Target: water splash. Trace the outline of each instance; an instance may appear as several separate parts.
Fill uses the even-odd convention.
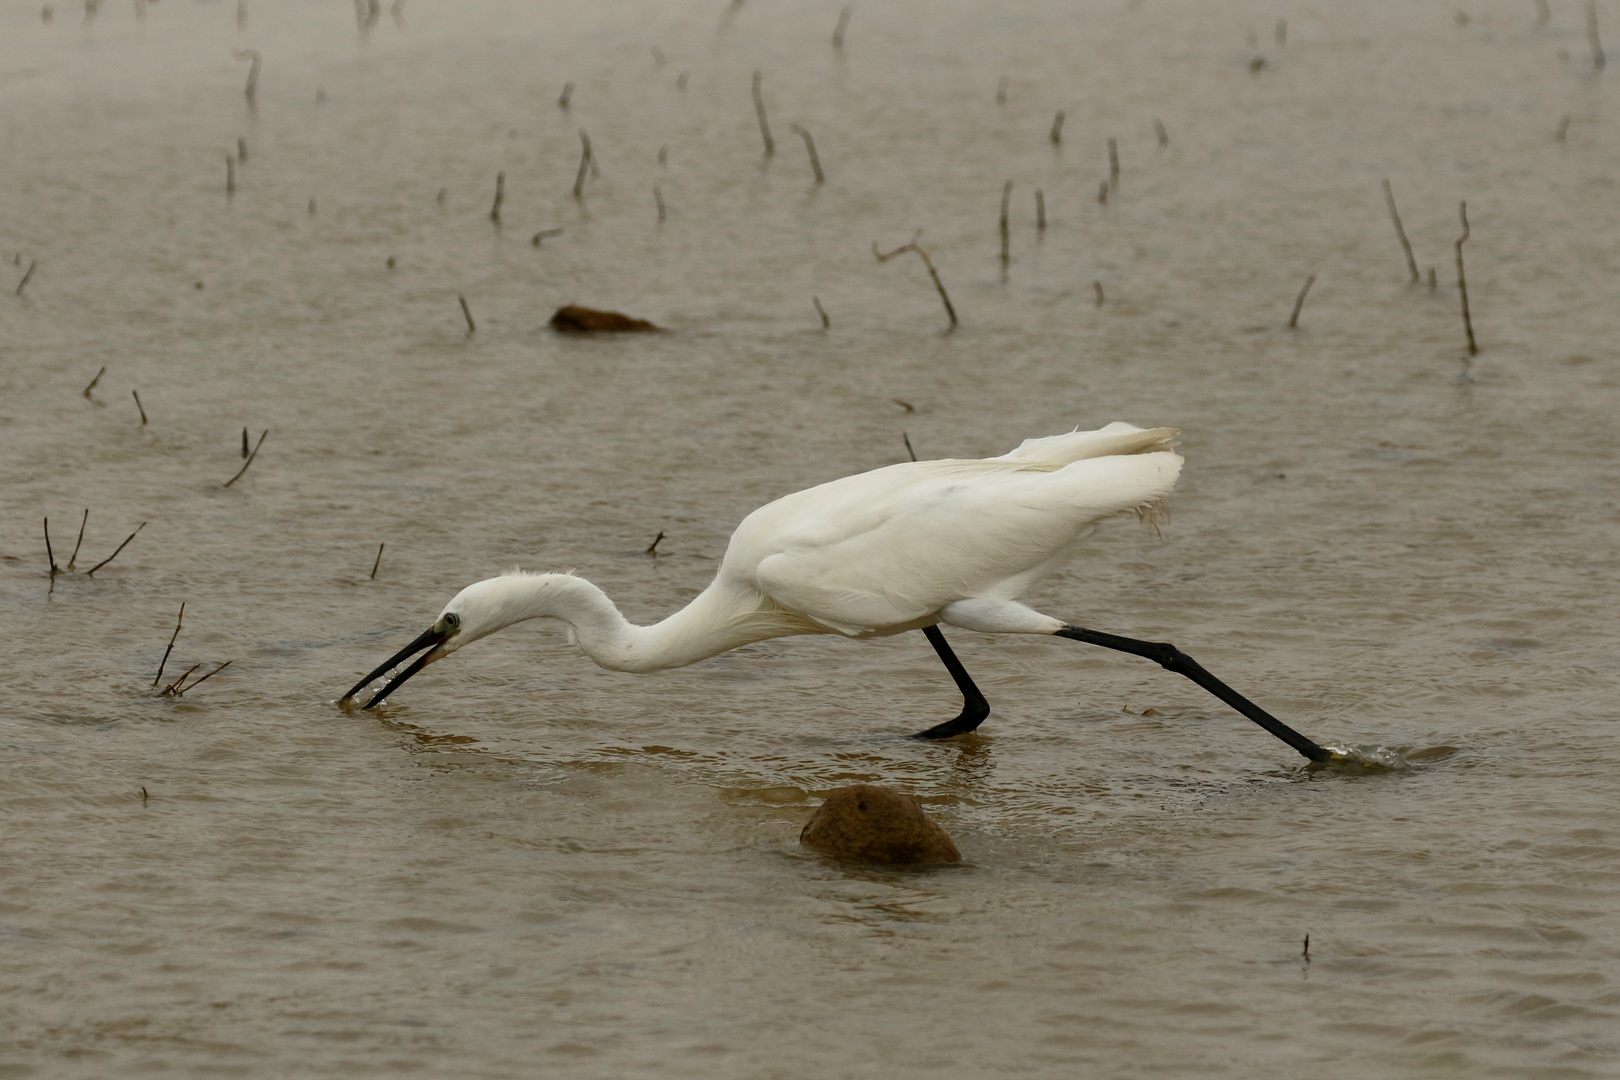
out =
[[[1357,745],[1321,744],[1333,755],[1328,760],[1312,764],[1309,768],[1313,771],[1330,770],[1343,773],[1357,774],[1414,771],[1420,761],[1430,760],[1435,756],[1431,750],[1408,747],[1389,747],[1381,745]],[[1442,748],[1449,751],[1453,748]]]

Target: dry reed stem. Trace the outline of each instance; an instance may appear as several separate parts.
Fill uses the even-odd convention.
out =
[[[592,149],[589,137],[585,129],[581,128],[578,132],[582,145],[581,160],[572,191],[572,197],[576,200],[582,200],[583,186],[592,162]]]
[[[885,255],[879,252],[876,243],[872,245],[874,254],[880,263],[885,262],[907,251],[917,254],[926,267],[940,296],[948,315],[952,330],[960,324],[957,315],[936,268],[927,253],[915,243],[922,233],[920,229],[908,244],[894,250]]]
[[[88,514],[88,508],[86,508],[83,513],[81,524],[77,540],[66,569],[70,571],[73,570],[76,560],[77,555],[81,547],[87,524]]]
[[[1389,180],[1385,178],[1382,182],[1388,209],[1398,238],[1402,246],[1408,264],[1411,277],[1411,283],[1417,283],[1420,279],[1420,275],[1411,246],[1402,224],[1396,205]]]
[[[142,522],[137,527],[108,557],[86,572],[86,577],[91,577],[97,571],[115,559],[120,552],[127,546],[144,527],[147,522]]]
[[[825,178],[811,133],[806,129],[796,123],[790,125],[790,129],[801,136],[805,143],[811,166],[815,177],[815,181],[818,185],[825,182]]]
[[[257,441],[238,473],[224,483],[223,487],[227,488],[233,485],[249,468],[268,434],[269,429],[265,429]]]
[[[1466,215],[1466,200],[1459,203],[1459,213],[1464,233],[1455,241],[1455,248],[1461,309],[1467,337],[1469,356],[1477,355],[1477,347],[1472,326],[1466,284],[1462,251],[1463,244],[1470,236],[1470,229]]]
[[[1298,294],[1288,325],[1289,329],[1297,329],[1298,319],[1305,299],[1316,279],[1316,274],[1311,274]]]
[[[164,669],[182,627],[185,604],[183,600],[177,618],[177,624],[160,662],[160,666],[151,685],[155,688],[161,680]]]
[[[774,154],[774,143],[768,123],[762,91],[762,72],[755,69],[752,79],[752,97],[764,145],[765,156],[770,159]]]

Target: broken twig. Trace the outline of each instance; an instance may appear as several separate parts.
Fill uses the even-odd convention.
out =
[[[176,626],[166,649],[160,662],[160,666],[151,685],[155,688],[161,680],[166,663],[171,653],[183,623],[183,616],[186,602],[182,601],[178,615]]]
[[[818,296],[813,295],[812,299],[815,307],[821,319],[823,330],[830,329],[830,319],[820,301]]]
[[[1317,277],[1312,273],[1307,279],[1296,300],[1288,325],[1289,329],[1297,329],[1298,320],[1305,298]]]
[[[796,123],[790,125],[790,129],[801,136],[805,143],[816,183],[821,184],[825,182],[825,178],[811,133],[806,129]]]
[[[645,550],[644,554],[656,557],[658,544],[664,539],[666,535],[661,529],[653,540]]]
[[[76,558],[81,546],[87,524],[88,514],[88,507],[83,511],[83,517],[81,521],[81,526],[75,546],[66,569],[70,571],[74,568]]]
[[[120,552],[127,546],[144,527],[147,522],[142,522],[137,527],[108,557],[86,572],[86,577],[91,577],[97,571],[115,559]]]
[[[1461,308],[1468,344],[1469,356],[1477,355],[1477,347],[1472,326],[1466,286],[1462,249],[1463,243],[1470,237],[1470,230],[1466,214],[1466,200],[1459,203],[1459,212],[1463,233],[1455,243],[1455,248]]]
[[[754,70],[752,82],[752,96],[764,145],[765,155],[768,159],[774,155],[774,143],[768,123],[762,91],[762,73],[758,70]]]
[[[907,251],[914,252],[923,262],[935,284],[950,320],[952,330],[960,324],[950,299],[935,267],[927,253],[917,245],[916,240],[922,234],[920,229],[909,243],[886,254],[880,253],[875,242],[872,244],[874,254],[880,263],[885,262]]]
[[[22,297],[26,288],[34,273],[37,266],[37,260],[31,260],[30,265],[17,286],[14,294],[18,297]]]
[[[86,386],[82,392],[82,396],[89,400],[93,400],[92,396],[92,392],[106,371],[106,367],[102,366],[90,383]]]
[[[385,545],[385,543],[380,543],[373,568],[370,574],[370,580],[375,580],[380,564],[381,559]]]
[[[265,429],[255,444],[240,470],[229,480],[222,485],[227,488],[231,486],[247,471],[267,436],[269,429]]]
[[[835,49],[842,49],[846,30],[852,14],[852,6],[847,5],[841,10],[837,25],[832,37],[832,44]]]
[[[1420,279],[1420,275],[1411,246],[1403,227],[1396,205],[1389,180],[1385,178],[1382,182],[1387,204],[1397,236],[1402,246],[1408,264],[1411,277],[1411,283],[1417,283]]]
[[[149,423],[138,395],[138,391],[132,390],[132,395],[139,411],[141,419],[142,426],[145,426]]]
[[[582,145],[582,150],[580,163],[572,193],[572,197],[576,200],[582,200],[583,186],[592,162],[592,150],[589,135],[582,127],[578,132]]]
[[[44,518],[44,536],[47,550],[49,565],[49,572],[52,579],[62,570],[55,561],[49,535],[48,516]]]

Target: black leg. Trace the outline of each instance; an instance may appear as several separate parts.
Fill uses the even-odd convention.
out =
[[[1152,659],[1166,669],[1187,677],[1313,761],[1330,760],[1332,753],[1286,725],[1212,675],[1172,644],[1148,642],[1065,625],[1056,635]]]
[[[961,691],[964,699],[963,709],[959,716],[911,736],[917,739],[943,739],[974,731],[989,715],[989,705],[963,667],[937,626],[928,626],[923,631]]]

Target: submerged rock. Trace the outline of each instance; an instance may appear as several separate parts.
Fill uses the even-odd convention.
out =
[[[800,845],[833,857],[889,865],[905,865],[961,862],[961,857],[951,837],[931,819],[912,798],[888,788],[872,785],[856,785],[833,790],[800,832]]]
[[[576,305],[565,305],[557,309],[550,321],[551,326],[560,332],[579,333],[614,332],[657,332],[661,329],[649,321],[630,317],[616,312],[598,310]]]

